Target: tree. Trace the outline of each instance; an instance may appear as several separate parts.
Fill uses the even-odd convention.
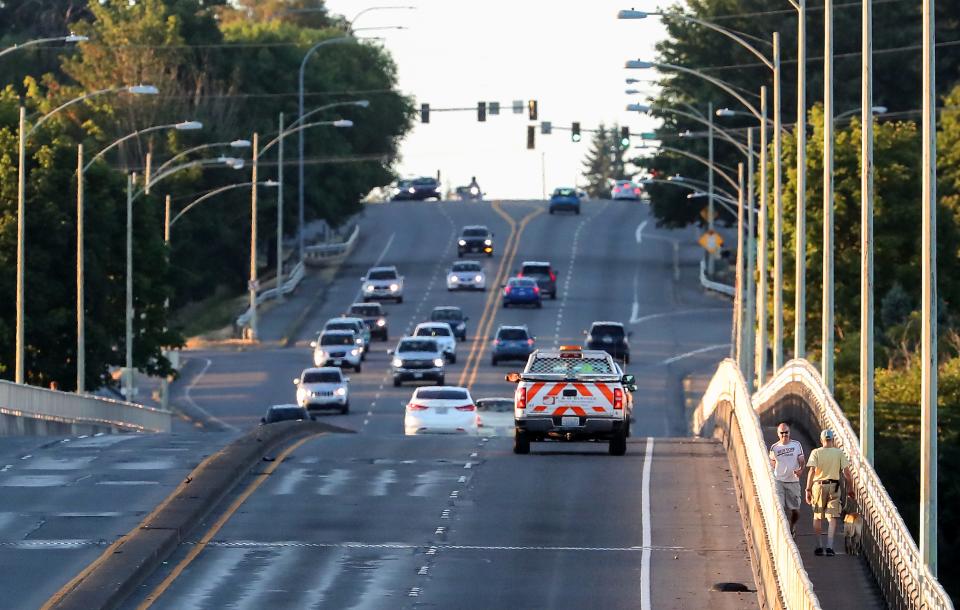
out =
[[[587,193],[594,198],[609,198],[612,181],[630,179],[626,169],[627,160],[625,148],[621,146],[619,133],[621,129],[616,124],[608,129],[601,123],[592,136],[590,147],[583,163],[584,169],[583,174],[587,181]]]

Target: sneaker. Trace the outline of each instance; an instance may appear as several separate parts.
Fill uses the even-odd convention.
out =
[[[836,553],[835,552],[832,548],[826,548],[825,551],[826,556],[835,556]]]
[[[797,532],[796,528],[796,524],[791,524],[790,528],[790,532],[792,537],[796,538]]]
[[[823,556],[824,554],[824,549],[821,547],[817,547],[813,553],[817,556]]]

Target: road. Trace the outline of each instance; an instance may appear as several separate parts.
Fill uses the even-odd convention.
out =
[[[748,607],[757,605],[755,593],[721,593],[711,589],[718,582],[739,582],[754,587],[726,458],[717,443],[688,438],[682,383],[686,374],[709,372],[729,350],[730,303],[702,292],[697,285],[694,234],[658,232],[642,203],[599,201],[585,204],[582,215],[547,216],[541,202],[401,203],[368,207],[360,229],[363,238],[293,348],[195,353],[188,398],[198,407],[226,426],[244,429],[255,423],[268,404],[293,401],[292,379],[311,361],[307,343],[327,318],[341,313],[356,297],[361,273],[377,262],[397,265],[405,276],[406,300],[389,308],[391,342],[377,344],[359,373],[351,373],[352,413],[324,420],[359,432],[355,435],[327,435],[306,440],[286,457],[251,474],[222,507],[130,601],[127,607],[192,608],[326,607],[331,608],[568,608],[592,605],[615,608]],[[638,376],[634,430],[625,458],[609,457],[604,444],[535,444],[531,456],[514,456],[510,437],[402,437],[403,407],[412,389],[391,387],[386,349],[438,305],[460,305],[470,318],[470,339],[458,348],[458,362],[447,371],[448,382],[468,383],[475,397],[511,395],[513,389],[502,377],[516,366],[489,366],[488,338],[499,324],[527,324],[542,347],[582,342],[582,331],[598,318],[631,322],[633,364],[627,369]],[[455,256],[455,232],[465,224],[486,224],[495,232],[496,256],[482,260],[489,278],[515,271],[523,260],[550,260],[559,271],[559,296],[541,309],[500,309],[496,292],[465,294],[446,292],[443,274]],[[682,240],[680,280],[674,278],[672,238]]]

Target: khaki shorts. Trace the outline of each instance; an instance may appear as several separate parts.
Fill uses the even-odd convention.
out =
[[[839,516],[841,511],[841,504],[838,483],[823,483],[815,482],[812,491],[812,497],[813,519],[821,519],[825,516],[829,518],[834,518]]]
[[[796,510],[800,508],[800,503],[801,499],[800,492],[800,481],[790,482],[775,480],[775,487],[778,498],[785,510]]]

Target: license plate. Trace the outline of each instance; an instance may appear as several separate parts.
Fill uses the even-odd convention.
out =
[[[417,372],[413,374],[413,375],[415,379],[419,379],[423,377],[423,373],[419,372]]]
[[[334,367],[335,366],[341,366],[343,361],[340,359],[334,359],[333,362]]]
[[[561,425],[565,427],[575,427],[580,425],[580,418],[577,416],[563,416],[561,421]]]
[[[435,410],[437,414],[441,414],[442,415],[447,413],[448,409],[448,407],[437,407]]]

